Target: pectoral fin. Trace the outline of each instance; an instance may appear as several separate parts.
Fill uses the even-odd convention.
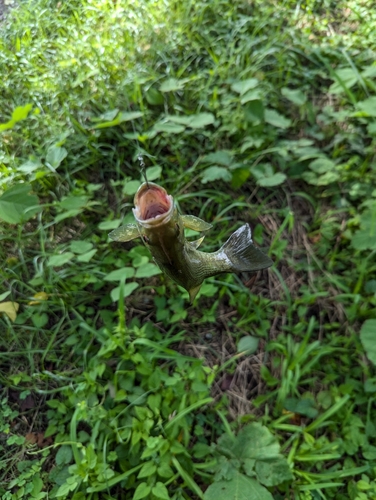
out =
[[[209,230],[212,226],[212,225],[206,222],[199,218],[192,215],[182,215],[179,217],[181,217],[184,227],[196,231],[201,232]]]
[[[123,226],[122,226],[114,230],[108,235],[112,240],[121,242],[125,242],[130,241],[138,237],[140,237],[140,234],[138,228],[136,224],[128,224]]]

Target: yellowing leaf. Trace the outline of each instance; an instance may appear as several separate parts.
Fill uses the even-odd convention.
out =
[[[15,302],[7,301],[8,302],[4,302],[0,303],[0,313],[3,313],[7,315],[11,321],[15,321],[15,320],[17,316],[17,312],[19,308],[19,304]]]
[[[44,301],[48,299],[48,295],[47,293],[42,291],[43,292],[37,292],[33,297],[33,299],[36,299],[29,302],[28,305],[36,305],[40,304],[41,301]]]

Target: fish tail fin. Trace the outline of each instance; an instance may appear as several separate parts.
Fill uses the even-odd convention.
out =
[[[273,262],[270,258],[259,249],[253,245],[251,230],[249,224],[245,224],[235,231],[219,250],[219,253],[224,252],[231,264],[231,271],[239,272],[246,271],[258,271],[272,266]]]

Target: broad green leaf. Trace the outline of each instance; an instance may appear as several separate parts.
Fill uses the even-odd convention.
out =
[[[318,177],[317,181],[317,185],[328,185],[334,182],[335,182],[339,181],[340,177],[340,176],[339,172],[335,171],[330,171]]]
[[[70,243],[70,250],[75,253],[78,254],[83,254],[87,252],[93,248],[93,244],[87,241],[82,240],[80,241],[74,241]]]
[[[263,103],[261,100],[251,100],[246,106],[244,110],[244,113],[246,121],[250,122],[255,125],[256,125],[264,121],[265,115],[265,111]]]
[[[246,351],[247,354],[251,354],[255,352],[257,350],[259,342],[259,339],[255,337],[247,335],[247,336],[242,337],[239,341],[237,347],[237,351],[238,353]]]
[[[365,459],[368,460],[375,460],[376,458],[376,446],[374,446],[369,444],[362,447],[362,454]],[[368,489],[369,488],[369,484],[365,481],[364,482],[364,489]],[[357,486],[359,489],[359,483],[358,481]]]
[[[98,224],[98,229],[103,230],[111,230],[116,229],[121,225],[122,221],[122,219],[116,219],[112,220],[104,221]]]
[[[111,272],[106,275],[103,279],[106,281],[122,281],[122,280],[130,278],[134,276],[135,271],[133,267],[125,267],[118,269]]]
[[[95,122],[112,121],[118,115],[119,111],[119,109],[118,108],[114,108],[103,113],[98,116],[90,118],[90,121]]]
[[[354,86],[358,80],[358,76],[355,72],[353,68],[350,67],[346,68],[340,68],[334,72],[334,77],[330,77],[335,81],[329,88],[329,93],[334,94],[338,94],[344,92]]]
[[[186,126],[193,128],[202,128],[210,124],[214,123],[215,119],[214,115],[211,113],[200,113],[192,115],[169,115],[165,118],[170,122],[173,122],[179,125]]]
[[[231,174],[226,168],[217,166],[211,166],[203,171],[201,182],[204,184],[218,180],[222,180],[226,182],[230,182],[232,178]]]
[[[154,462],[146,462],[142,467],[137,477],[139,478],[148,477],[154,475],[157,469],[157,467]]]
[[[148,263],[149,263],[149,257],[145,255],[141,254],[138,254],[133,258],[132,263],[133,267],[137,267],[136,268],[143,266]]]
[[[365,350],[367,356],[372,363],[376,366],[376,319],[367,319],[363,324],[360,331],[360,338],[363,346]]]
[[[7,315],[10,320],[14,322],[16,320],[17,316],[17,312],[19,308],[19,304],[17,302],[7,301],[5,302],[1,302],[0,305],[0,313],[3,313]]]
[[[87,462],[89,469],[94,469],[97,463],[98,458],[95,452],[93,444],[90,443],[86,448],[85,453]],[[113,474],[111,474],[111,472],[109,476],[108,472],[106,475],[108,480]]]
[[[273,500],[273,498],[269,491],[256,480],[248,477],[238,472],[237,472],[231,480],[225,482],[224,480],[215,482],[209,486],[204,495],[204,500]]]
[[[368,116],[375,117],[376,117],[376,96],[372,96],[365,100],[357,103],[357,108]]]
[[[251,101],[260,100],[262,97],[260,90],[256,89],[249,91],[243,95],[242,96],[240,100],[241,104],[245,104]]]
[[[284,408],[289,411],[295,413],[306,416],[309,418],[314,418],[318,415],[318,411],[315,407],[314,401],[310,399],[296,398],[287,398],[284,402]]]
[[[259,81],[255,78],[252,78],[248,79],[236,82],[231,85],[231,89],[241,95],[245,94],[248,90],[255,88],[258,85]]]
[[[151,486],[144,482],[142,483],[140,483],[136,489],[135,494],[134,492],[133,500],[140,500],[148,496],[151,490]]]
[[[34,313],[31,318],[34,326],[39,329],[44,327],[48,322],[49,318],[47,314],[45,313]]]
[[[150,88],[150,89],[146,91],[145,96],[148,103],[152,105],[160,105],[164,103],[164,99],[163,94],[162,94],[157,90],[153,88]]]
[[[40,161],[40,160],[36,158],[34,159],[30,159],[17,168],[18,171],[28,174],[35,171],[36,170],[43,167],[43,165]]]
[[[75,480],[73,480],[73,481],[69,483],[65,482],[60,486],[55,495],[59,498],[60,497],[65,497],[66,499],[66,495],[71,491],[75,490],[78,484],[79,483]],[[76,477],[78,476],[74,476],[72,477]]]
[[[59,447],[59,448],[55,458],[56,464],[59,466],[68,464],[72,461],[73,455],[71,446],[67,445],[63,445]]]
[[[257,137],[247,137],[245,141],[243,143],[241,147],[240,152],[243,153],[249,148],[253,148],[257,149],[261,147],[265,140],[265,137],[259,137],[255,136]]]
[[[169,78],[163,82],[159,88],[160,92],[168,92],[180,90],[184,87],[185,83],[182,81],[175,78]]]
[[[361,74],[362,74],[363,78],[375,78],[376,76],[376,66],[374,63],[364,68]]]
[[[360,219],[360,229],[356,231],[354,235],[351,243],[353,247],[357,250],[376,250],[376,207],[373,207],[373,209],[363,212]]]
[[[192,115],[167,115],[166,119],[170,122],[173,122],[181,125],[188,126],[190,122],[191,118]]]
[[[75,196],[73,195],[71,196],[66,197],[62,200],[61,200],[59,204],[61,208],[68,210],[76,209],[80,209],[84,207],[88,202],[90,197],[82,195],[80,196]]]
[[[156,123],[153,128],[155,130],[158,132],[163,132],[177,134],[182,132],[185,130],[185,126],[180,125],[175,123],[168,122],[164,122],[162,123]]]
[[[331,160],[328,158],[322,157],[324,158],[318,158],[313,161],[309,164],[309,168],[313,171],[318,174],[323,174],[335,168],[335,163]]]
[[[283,87],[281,90],[282,95],[287,98],[290,102],[299,106],[300,106],[306,103],[307,99],[306,95],[300,90],[298,89],[291,89],[287,87]]]
[[[4,192],[0,197],[0,218],[6,222],[12,224],[18,224],[31,218],[39,210],[38,203],[39,201],[37,196],[28,194],[32,188],[27,184],[16,184]]]
[[[41,493],[42,488],[44,487],[44,483],[40,477],[39,474],[33,476],[32,483],[33,487],[31,491],[30,490],[30,494],[33,500],[40,500],[46,497],[46,493]]]
[[[146,177],[148,181],[153,181],[157,179],[161,176],[162,171],[162,167],[158,165],[153,166],[149,167],[148,167],[145,172],[146,173]]]
[[[268,487],[273,486],[280,484],[285,481],[289,481],[293,479],[293,476],[290,468],[285,458],[281,456],[281,457],[268,460],[256,461],[256,465],[255,468],[258,480],[263,484]]]
[[[174,475],[174,471],[171,468],[166,462],[162,462],[160,466],[159,466],[157,470],[158,476],[167,478],[168,479]],[[158,410],[160,407],[160,403],[159,401]]]
[[[161,269],[160,271],[159,267],[152,263],[149,262],[137,268],[135,276],[137,278],[146,278],[161,274]]]
[[[83,254],[78,255],[75,259],[79,262],[89,262],[92,258],[97,252],[97,249],[93,249]]]
[[[375,135],[376,137],[376,123],[375,121],[373,122],[368,124],[367,129],[368,134],[371,135]]]
[[[204,283],[201,287],[197,296],[197,297],[204,296],[208,297],[212,297],[218,293],[218,286],[215,285],[210,283],[205,283],[204,281]]]
[[[46,157],[46,161],[52,168],[57,169],[63,160],[65,159],[68,154],[67,150],[63,147],[58,147],[60,146],[53,145],[48,149]]]
[[[306,182],[313,185],[317,185],[319,177],[313,172],[309,171],[306,171],[301,174],[302,179]]]
[[[200,113],[195,115],[191,115],[189,123],[190,128],[202,128],[206,127],[206,126],[214,123],[215,119],[214,115],[211,113]]]
[[[237,189],[244,185],[247,180],[251,174],[250,170],[247,168],[238,168],[232,171],[232,177],[231,184],[232,188]]]
[[[58,267],[62,266],[68,262],[74,257],[74,253],[72,252],[67,252],[57,255],[51,256],[48,261],[47,265],[51,267]]]
[[[230,166],[233,160],[233,156],[231,152],[226,150],[220,150],[215,152],[207,155],[202,159],[202,163],[213,163],[221,165],[228,167]]]
[[[258,185],[264,187],[272,187],[277,186],[283,183],[286,179],[286,175],[282,173],[276,173],[271,176],[258,179],[257,182]]]
[[[280,448],[278,442],[268,429],[259,423],[251,423],[242,429],[234,439],[226,435],[220,437],[218,444],[221,448],[228,449],[234,457],[240,460],[243,460],[247,458],[259,460],[269,459],[278,457]]]
[[[289,128],[291,125],[291,120],[282,115],[275,110],[273,109],[266,109],[265,112],[264,118],[266,122],[273,126],[278,128],[285,129]]]
[[[123,187],[123,194],[128,195],[134,195],[137,191],[139,187],[141,184],[141,182],[137,180],[126,181]]]
[[[152,488],[152,492],[158,499],[165,500],[170,500],[170,495],[169,497],[168,491],[166,487],[162,482],[158,481],[154,487]]]
[[[143,116],[143,112],[139,111],[135,111],[131,112],[120,112],[117,118],[118,122],[121,123],[130,121],[134,120]]]
[[[131,282],[123,285],[123,297],[125,298],[129,296],[135,289],[139,287],[139,284],[135,282]],[[120,292],[120,286],[118,286],[111,291],[110,295],[113,302],[117,302],[119,300]]]

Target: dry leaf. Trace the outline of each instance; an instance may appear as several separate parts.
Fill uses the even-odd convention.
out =
[[[39,448],[44,448],[53,444],[53,440],[51,436],[46,438],[45,439],[44,432],[30,432],[25,435],[26,443],[30,445],[37,444],[38,449]]]
[[[19,308],[19,304],[15,302],[7,301],[8,302],[4,302],[0,303],[0,313],[3,313],[7,315],[11,321],[15,321],[17,316],[17,312]]]
[[[27,444],[31,445],[36,443],[37,441],[37,434],[34,432],[30,432],[25,435],[26,444]]]

